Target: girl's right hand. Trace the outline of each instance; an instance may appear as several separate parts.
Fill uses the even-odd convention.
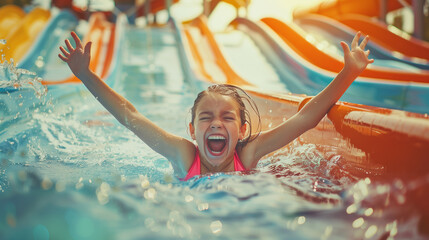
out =
[[[366,46],[369,40],[369,36],[365,36],[365,37],[359,45],[359,39],[361,35],[360,30],[355,36],[351,44],[351,48],[344,42],[340,42],[344,52],[344,58],[345,68],[359,75],[367,66],[369,64],[374,62],[374,59],[370,59],[368,58],[370,51],[365,49]]]
[[[91,43],[92,42],[87,43],[83,49],[81,41],[75,32],[71,32],[71,36],[72,36],[76,44],[76,48],[73,48],[69,40],[67,38],[65,41],[68,51],[61,46],[60,49],[63,54],[58,54],[60,59],[67,63],[74,75],[80,79],[84,78],[84,77],[89,70]]]

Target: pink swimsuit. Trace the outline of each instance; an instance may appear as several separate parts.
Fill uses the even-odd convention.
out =
[[[195,176],[201,174],[201,163],[199,155],[199,151],[197,147],[195,158],[185,178],[184,178],[180,180],[186,181]],[[237,171],[244,171],[246,170],[238,156],[237,152],[234,152],[234,160],[233,158],[234,164],[234,170]]]

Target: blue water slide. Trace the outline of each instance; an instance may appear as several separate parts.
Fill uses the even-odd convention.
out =
[[[174,31],[177,44],[178,55],[180,59],[181,66],[183,70],[185,81],[187,81],[191,88],[192,88],[197,92],[201,91],[206,88],[209,84],[205,81],[197,77],[191,67],[191,65],[188,58],[186,54],[185,46],[187,45],[185,41],[187,40],[182,36],[182,30],[180,26],[181,26],[174,17],[169,18],[169,23],[171,26],[173,31]]]
[[[56,54],[51,53],[58,53],[58,47],[69,34],[69,33],[75,29],[78,24],[78,20],[76,16],[71,12],[67,10],[62,10],[53,17],[49,21],[47,25],[39,35],[35,42],[31,48],[17,65],[20,68],[26,69],[37,73],[37,75],[42,76],[44,72],[44,67],[48,62],[52,56],[58,58]]]
[[[42,85],[37,81],[32,84],[25,84],[18,88],[10,87],[0,88],[0,116],[7,118],[12,117],[18,113],[22,114],[30,112],[26,109],[34,108],[43,103],[45,99],[50,99],[55,101],[59,99],[63,99],[74,94],[78,94],[86,89],[84,85],[80,83],[49,85],[48,90],[44,97],[37,96],[36,93],[40,94]],[[69,13],[64,11],[56,17],[57,21],[52,21],[52,23],[44,32],[38,41],[39,48],[35,47],[21,65],[24,70],[32,70],[35,66],[34,60],[38,59],[40,55],[46,55],[46,51],[52,55],[52,60],[46,62],[42,68],[46,67],[51,61],[60,61],[57,56],[59,52],[58,48],[58,44],[64,40],[64,36],[56,36],[55,31],[70,25],[66,23],[69,20],[75,21],[74,16]],[[116,81],[115,74],[118,70],[117,65],[117,58],[120,54],[120,47],[123,43],[123,33],[126,20],[125,15],[117,18],[115,29],[115,41],[112,60],[107,76],[104,79],[108,85],[113,86]],[[51,36],[57,39],[49,43],[47,39]],[[70,29],[62,29],[69,37]]]
[[[67,10],[63,10],[50,19],[46,26],[36,39],[36,41],[17,65],[17,68],[27,70],[36,73],[36,76],[43,77],[47,64],[53,54],[57,58],[58,58],[56,54],[59,45],[65,37],[64,32],[68,33],[76,27],[78,23],[78,20],[73,13]],[[12,87],[0,88],[0,92],[13,92],[19,90]]]
[[[330,83],[336,74],[320,69],[303,59],[281,40],[278,37],[273,31],[261,22],[256,23],[244,18],[237,18],[232,23],[237,29],[242,31],[250,36],[268,60],[277,70],[283,81],[288,85],[305,85],[304,91],[293,93],[301,93],[309,95],[315,95]],[[359,77],[348,89],[341,99],[343,101],[374,106],[411,111],[421,113],[429,113],[429,85],[410,82],[403,83],[386,80],[381,80]],[[286,74],[281,74],[282,71],[286,71]]]
[[[336,47],[339,54],[343,54],[339,44],[340,41],[344,41],[350,43],[355,35],[356,31],[340,23],[326,17],[314,15],[307,15],[294,20],[299,26],[318,39],[315,40],[319,41],[323,40],[329,42],[331,46]],[[420,69],[429,70],[429,65],[416,62],[405,56],[396,55],[390,51],[375,43],[370,41],[367,46],[371,53],[371,57],[375,59],[374,65],[393,68],[408,71],[417,71]]]
[[[122,48],[121,47],[124,43],[125,35],[124,33],[126,28],[129,23],[126,15],[121,13],[116,17],[115,28],[115,39],[114,48],[111,65],[105,80],[106,84],[107,84],[111,87],[113,87],[117,82],[116,83],[117,79],[116,77],[119,70],[120,72],[120,57],[122,52]]]

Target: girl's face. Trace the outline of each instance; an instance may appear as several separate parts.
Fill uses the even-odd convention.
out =
[[[205,160],[214,167],[218,167],[228,159],[233,159],[235,148],[239,140],[245,136],[246,129],[246,125],[241,125],[241,121],[239,111],[239,105],[232,97],[223,95],[216,93],[209,93],[201,99],[197,106],[195,114],[194,124],[190,123],[190,131],[192,139],[196,140],[202,156]]]

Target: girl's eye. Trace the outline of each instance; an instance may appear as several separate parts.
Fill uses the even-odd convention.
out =
[[[233,117],[225,117],[225,119],[230,121],[234,121],[236,119]]]
[[[203,117],[199,118],[199,120],[204,121],[209,119],[209,117]]]

